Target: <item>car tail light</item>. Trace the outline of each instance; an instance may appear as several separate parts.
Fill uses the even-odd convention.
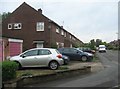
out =
[[[62,58],[62,55],[60,54],[57,55],[58,58]]]

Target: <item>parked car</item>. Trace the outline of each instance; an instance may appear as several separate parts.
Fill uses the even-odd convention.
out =
[[[100,52],[106,52],[106,46],[104,45],[99,45],[98,50]]]
[[[71,59],[69,60],[74,60],[87,61],[91,61],[93,58],[93,54],[92,54],[85,52],[82,51],[75,48],[59,48],[58,51],[63,55],[65,55],[69,57]]]
[[[64,55],[62,55],[62,59],[64,60],[64,65],[70,64],[69,63],[70,60],[68,56]]]
[[[96,51],[91,49],[87,47],[80,47],[82,48],[77,48],[83,51],[84,52],[86,52],[94,54],[96,53]]]
[[[10,61],[14,61],[18,63],[19,65],[19,67],[46,67],[46,66],[53,70],[57,69],[59,66],[63,64],[63,61],[62,56],[59,52],[58,50],[50,48],[33,48],[35,49],[31,49],[24,52],[17,56],[12,57],[11,56]]]

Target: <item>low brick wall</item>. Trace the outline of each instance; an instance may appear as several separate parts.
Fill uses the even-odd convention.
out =
[[[45,75],[35,76],[25,76],[19,79],[13,81],[5,82],[4,83],[4,88],[8,88],[9,87],[13,89],[15,89],[17,87],[21,87],[27,85],[38,83],[38,82],[41,83],[54,80],[63,78],[70,77],[78,75],[83,75],[83,74],[91,72],[91,66],[84,66],[83,68],[75,69],[64,70],[56,72],[52,74]]]

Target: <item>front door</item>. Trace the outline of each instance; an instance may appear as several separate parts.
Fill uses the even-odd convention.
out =
[[[37,45],[37,48],[43,48],[43,43],[37,43],[36,47]]]

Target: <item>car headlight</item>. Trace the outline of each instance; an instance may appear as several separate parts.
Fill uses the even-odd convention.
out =
[[[68,59],[68,57],[64,57],[64,59]]]
[[[93,54],[89,53],[86,54],[89,56],[93,56]]]

